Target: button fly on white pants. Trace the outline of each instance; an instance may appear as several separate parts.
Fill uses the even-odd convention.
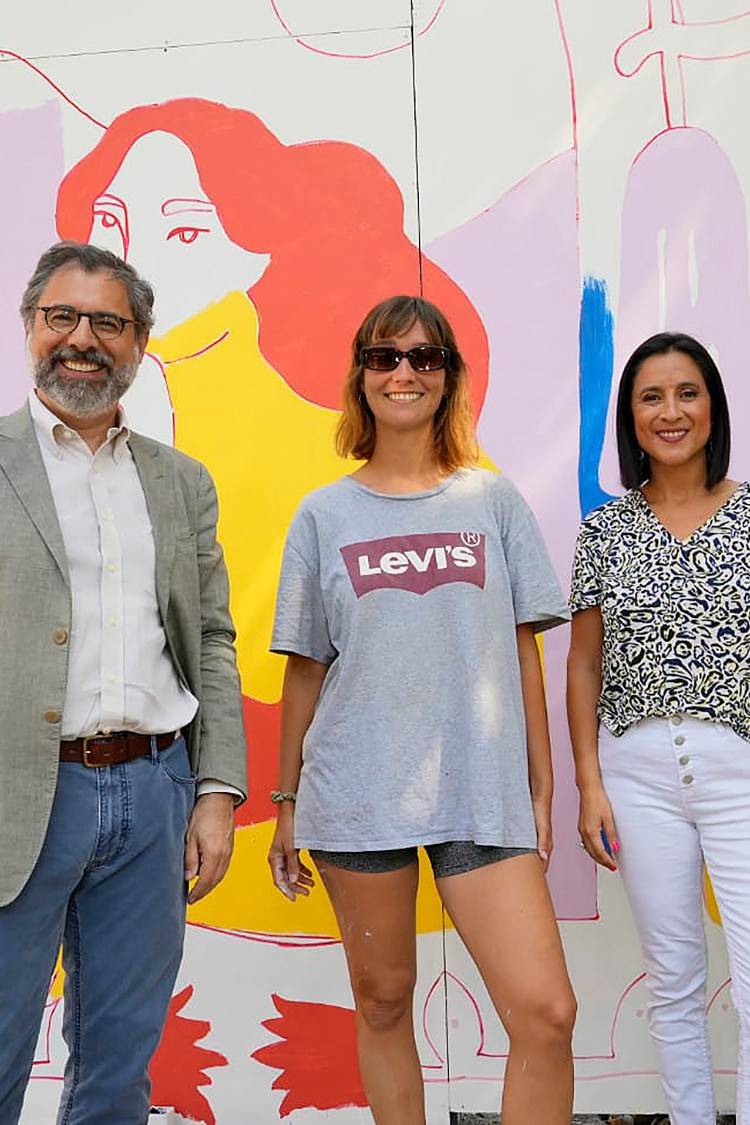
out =
[[[740,1057],[737,1094],[737,1121],[750,1125],[750,1068],[742,1058],[750,1060],[750,767],[750,745],[725,725],[683,715],[680,721],[648,718],[616,738],[600,727],[599,754],[603,782],[612,805],[620,850],[618,862],[644,950],[649,994],[649,1023],[657,1052],[672,1125],[715,1125],[715,1112],[705,1010],[706,961],[702,891],[702,865],[705,858],[721,914],[732,973],[732,996],[740,1018]],[[686,752],[679,751],[674,726],[679,726]]]

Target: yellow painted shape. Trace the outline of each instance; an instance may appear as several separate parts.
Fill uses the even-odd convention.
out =
[[[332,440],[338,413],[311,403],[296,394],[264,358],[258,345],[258,322],[255,308],[244,293],[234,292],[165,335],[151,339],[149,348],[163,361],[175,417],[176,447],[206,463],[215,481],[220,501],[219,535],[225,554],[231,583],[231,607],[237,631],[238,661],[244,694],[268,704],[280,699],[284,659],[268,652],[283,545],[291,519],[305,494],[355,469],[357,463],[340,459],[335,453]]]
[[[241,829],[236,833],[235,850],[229,872],[222,882],[211,894],[189,909],[188,920],[193,923],[237,931],[278,935],[293,934],[338,938],[339,932],[327,895],[319,879],[307,899],[301,896],[292,904],[273,886],[266,858],[273,834],[275,822],[267,821]],[[417,901],[417,930],[421,933],[436,931],[442,927],[442,909],[426,855],[420,852],[420,885]],[[302,860],[315,869],[304,852]]]
[[[706,911],[713,922],[721,927],[722,923],[720,912],[708,870],[704,867],[703,871],[704,893],[704,900]]]
[[[62,998],[65,975],[62,965],[62,951],[60,948],[52,976],[48,996],[49,1000],[54,1000]]]

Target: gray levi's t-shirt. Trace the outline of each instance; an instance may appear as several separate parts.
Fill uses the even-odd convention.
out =
[[[524,719],[515,626],[527,622],[540,631],[570,618],[531,509],[507,478],[482,469],[459,470],[432,490],[404,495],[379,494],[349,477],[309,494],[298,510],[286,539],[271,650],[308,656],[329,666],[305,742],[295,818],[295,845],[332,851],[380,850],[466,839],[478,844],[535,848],[536,840],[529,788]]]

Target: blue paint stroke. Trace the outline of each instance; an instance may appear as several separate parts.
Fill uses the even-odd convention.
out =
[[[602,489],[599,482],[599,468],[604,439],[613,372],[614,345],[613,316],[608,304],[606,281],[588,275],[584,280],[579,327],[580,402],[579,499],[582,517],[613,497]]]

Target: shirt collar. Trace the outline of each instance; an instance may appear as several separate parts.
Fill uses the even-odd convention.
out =
[[[62,446],[60,439],[63,431],[68,428],[41,400],[33,387],[29,395],[29,408],[37,435],[53,453],[58,454]],[[106,439],[112,442],[112,458],[118,463],[126,454],[127,442],[131,432],[125,409],[120,403],[115,426],[109,428]]]

